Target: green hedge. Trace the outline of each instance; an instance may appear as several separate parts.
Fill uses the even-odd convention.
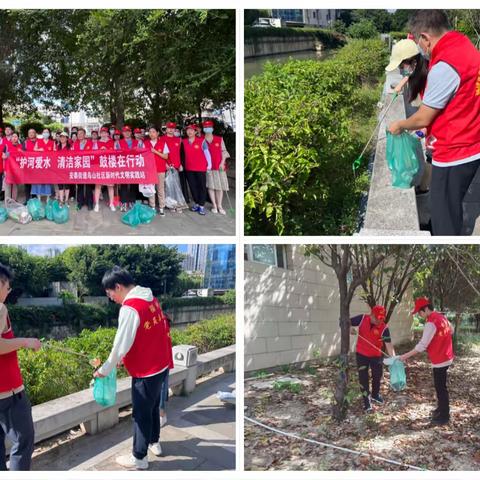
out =
[[[397,32],[389,32],[390,37],[394,40],[399,41],[397,40],[402,40],[407,38],[408,32],[401,32],[395,31]]]
[[[19,360],[26,388],[33,405],[38,404],[88,388],[92,378],[93,369],[86,358],[48,348],[43,348],[39,351],[25,350],[19,350]],[[230,345],[235,344],[235,315],[221,315],[208,320],[202,321],[183,330],[172,329],[171,333],[173,345],[186,344],[198,346],[200,354]],[[84,330],[79,336],[60,341],[50,341],[47,345],[71,349],[77,352],[87,355],[89,359],[98,358],[104,361],[108,358],[116,332],[115,328],[100,328],[94,331]],[[119,369],[119,376],[123,377],[127,375],[124,369]]]
[[[367,188],[368,178],[364,165],[354,178],[352,166],[373,128],[376,105],[380,96],[380,87],[388,57],[387,46],[380,40],[352,40],[333,57],[324,61],[290,61],[283,64],[267,63],[262,74],[245,82],[245,233],[252,235],[327,235],[350,234],[356,230],[360,196]]]
[[[246,26],[244,30],[244,36],[245,40],[254,39],[265,37],[299,37],[312,36],[322,42],[325,47],[330,48],[336,48],[345,44],[345,36],[337,32],[325,29],[305,28],[292,28],[288,27],[276,28],[262,28],[250,27]]]

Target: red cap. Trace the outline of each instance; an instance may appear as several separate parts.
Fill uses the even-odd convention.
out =
[[[126,125],[122,128],[122,132],[126,131],[130,131],[131,133],[131,127],[127,125]]]
[[[173,129],[177,128],[177,124],[174,122],[169,122],[166,124],[166,128],[173,128]]]
[[[375,305],[371,310],[372,313],[378,320],[383,321],[385,320],[386,316],[386,310],[384,306],[380,305]]]
[[[103,132],[109,132],[109,128],[104,126],[105,127],[101,127],[100,131]]]
[[[115,135],[121,135],[121,131],[117,129],[115,129],[114,134]]]
[[[189,129],[197,130],[198,128],[199,127],[195,124],[189,124],[191,125],[187,125],[185,128],[186,130]]]
[[[206,120],[208,121],[203,122],[203,127],[214,127],[214,122],[210,120]]]
[[[414,315],[419,312],[419,310],[423,308],[431,303],[429,299],[426,297],[420,297],[415,300],[415,304],[414,309],[411,313],[413,315]]]
[[[141,129],[139,128],[135,128],[134,131],[135,134],[140,133],[141,133]]]

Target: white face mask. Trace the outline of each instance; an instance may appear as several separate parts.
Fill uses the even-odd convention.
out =
[[[180,137],[180,132],[176,131],[174,133],[175,138],[176,137]]]
[[[211,127],[206,127],[208,128],[204,128],[204,132],[207,133],[213,133],[213,128]]]
[[[50,137],[50,133],[46,132],[45,131],[42,135],[44,139],[48,139]]]

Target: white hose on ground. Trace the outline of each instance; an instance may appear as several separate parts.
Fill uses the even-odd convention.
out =
[[[376,455],[363,452],[360,452],[343,447],[340,447],[335,445],[317,441],[312,439],[302,437],[294,433],[286,432],[270,426],[244,415],[245,420],[253,424],[261,427],[274,433],[279,434],[284,436],[327,448],[335,449],[347,453],[363,457],[366,457],[387,463],[417,471],[425,471],[426,469],[421,468],[401,462],[400,462]]]

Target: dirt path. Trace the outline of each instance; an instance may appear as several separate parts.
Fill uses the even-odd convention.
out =
[[[449,371],[449,384],[452,420],[448,426],[429,426],[429,413],[436,405],[430,364],[424,354],[417,360],[409,360],[407,367],[407,388],[399,393],[389,389],[389,374],[386,370],[382,387],[382,394],[386,401],[385,405],[376,407],[373,414],[365,415],[362,410],[355,368],[351,368],[352,404],[347,419],[340,425],[333,422],[330,416],[331,393],[336,371],[334,365],[326,363],[308,366],[304,369],[293,369],[262,378],[249,379],[245,383],[245,395],[246,415],[274,427],[320,441],[381,456],[429,470],[480,470],[480,345],[457,359]],[[280,436],[245,422],[245,469],[250,470],[397,470],[403,468],[364,457],[359,457]],[[291,387],[293,382],[301,386]]]

